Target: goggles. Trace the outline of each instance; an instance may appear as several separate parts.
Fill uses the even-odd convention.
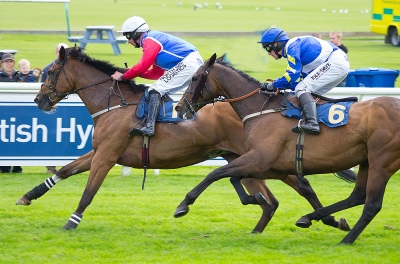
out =
[[[123,35],[129,40],[134,37],[134,36],[133,32],[124,32]]]
[[[266,43],[268,44],[264,44],[263,47],[269,54],[273,49],[273,43]]]

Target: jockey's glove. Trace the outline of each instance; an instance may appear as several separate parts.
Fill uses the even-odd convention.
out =
[[[276,91],[276,89],[273,84],[273,82],[267,82],[269,81],[265,82],[260,85],[260,89],[263,91],[274,92]]]

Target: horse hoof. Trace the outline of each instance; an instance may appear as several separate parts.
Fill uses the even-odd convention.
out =
[[[76,229],[77,226],[78,225],[70,221],[66,222],[68,223],[62,228],[66,230],[71,230]]]
[[[254,196],[259,204],[262,205],[268,205],[270,204],[266,198],[264,197],[262,193],[259,192],[254,195]]]
[[[340,218],[338,225],[338,229],[345,231],[351,231],[351,229],[346,219],[344,218]]]
[[[184,216],[189,212],[189,208],[188,207],[184,209],[179,209],[179,208],[175,211],[174,216],[174,218],[179,218]]]
[[[23,195],[20,199],[19,197],[19,201],[18,199],[15,204],[18,205],[20,205],[29,206],[32,202],[24,197]]]
[[[308,228],[312,225],[311,221],[307,218],[303,216],[304,217],[302,217],[296,222],[296,226],[303,228]]]

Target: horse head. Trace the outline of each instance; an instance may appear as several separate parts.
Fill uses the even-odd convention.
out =
[[[217,86],[215,86],[214,82],[210,82],[208,79],[214,78],[209,76],[212,68],[216,62],[222,62],[225,56],[225,54],[219,58],[217,58],[215,52],[211,57],[211,58],[204,62],[203,66],[200,66],[196,73],[192,77],[191,83],[178,103],[175,108],[181,118],[191,118],[195,112],[207,104],[213,103],[220,94],[217,94]]]
[[[41,88],[34,100],[38,107],[40,109],[47,112],[54,108],[55,104],[68,95],[68,92],[72,90],[73,86],[67,78],[64,67],[65,63],[66,63],[68,54],[67,50],[62,46],[59,52],[59,57],[54,61],[52,66],[48,71],[47,78],[41,86]],[[64,71],[64,78],[60,78],[61,71]],[[68,87],[65,91],[64,88],[61,91],[61,87]]]
[[[66,98],[71,94],[77,93],[85,103],[85,97],[89,101],[96,105],[104,103],[100,101],[107,97],[111,100],[123,100],[119,98],[128,98],[137,97],[144,92],[147,86],[141,84],[137,85],[134,81],[128,81],[118,82],[117,84],[113,83],[111,76],[115,71],[123,72],[127,69],[117,67],[107,61],[93,59],[88,55],[83,52],[80,48],[75,46],[75,47],[65,49],[61,47],[58,58],[54,62],[48,72],[47,78],[42,85],[34,101],[38,106],[38,108],[44,111],[51,111],[59,101]],[[113,88],[115,84],[118,89],[119,94],[110,92],[110,87]],[[124,97],[121,95],[124,90]],[[94,98],[98,98],[96,103]]]
[[[234,102],[251,96],[259,92],[260,82],[243,72],[236,69],[224,60],[225,55],[218,58],[215,53],[202,65],[192,77],[191,83],[178,103],[175,108],[178,113],[179,117],[184,118],[189,116],[204,106],[213,103],[220,101],[225,102]],[[265,96],[262,96],[262,100],[264,100]]]

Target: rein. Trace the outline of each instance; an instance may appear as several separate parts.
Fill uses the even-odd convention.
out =
[[[112,77],[108,77],[104,79],[84,86],[73,90],[73,86],[66,72],[64,67],[66,62],[66,59],[69,54],[65,54],[63,60],[53,62],[60,65],[59,69],[54,73],[49,73],[49,77],[52,77],[50,84],[42,84],[42,86],[47,87],[49,90],[47,94],[42,91],[43,94],[45,94],[50,102],[54,102],[51,95],[54,94],[55,97],[62,98],[69,96],[71,94],[75,94],[78,92],[88,88],[93,87],[106,82],[112,80]],[[126,103],[124,98],[120,90],[117,81],[113,80],[112,84],[109,89],[108,107],[105,109],[97,112],[91,115],[92,119],[93,118],[117,108],[125,107],[129,105],[138,105],[142,103],[140,102]],[[63,72],[66,79],[72,91],[68,92],[58,93],[56,90],[56,86],[61,72]],[[117,95],[121,100],[121,104],[111,107],[110,106],[111,95]],[[119,94],[115,93],[114,87],[117,82],[117,86]]]

